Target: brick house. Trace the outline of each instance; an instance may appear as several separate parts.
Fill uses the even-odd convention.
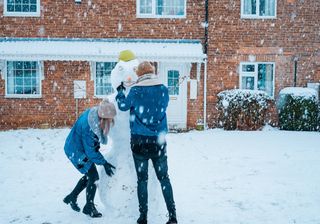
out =
[[[119,50],[132,49],[140,60],[149,60],[155,62],[159,76],[170,89],[170,104],[168,110],[169,125],[175,128],[194,128],[199,122],[212,127],[216,125],[216,94],[225,89],[242,88],[263,90],[276,98],[280,89],[287,86],[305,86],[309,83],[320,83],[320,28],[319,24],[320,4],[319,0],[309,0],[308,3],[302,0],[223,0],[219,1],[205,0],[138,0],[134,1],[70,0],[55,1],[43,0],[0,0],[0,67],[1,71],[0,88],[0,129],[47,126],[52,127],[72,125],[78,114],[88,107],[95,105],[104,97],[112,92],[109,81],[110,72],[117,60]],[[85,98],[75,99],[78,84],[85,89]]]

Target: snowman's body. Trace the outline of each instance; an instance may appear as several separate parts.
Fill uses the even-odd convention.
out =
[[[105,173],[104,169],[100,169],[100,174],[99,193],[101,202],[106,206],[107,210],[116,210],[121,211],[124,207],[128,212],[128,214],[132,214],[132,211],[138,211],[138,203],[136,190],[137,180],[130,144],[130,134],[129,117],[130,119],[129,111],[124,112],[119,110],[115,99],[116,93],[109,96],[108,97],[110,101],[114,103],[117,109],[117,114],[115,118],[115,124],[109,134],[109,142],[107,147],[108,149],[106,155],[107,160],[116,167],[115,175],[110,178]],[[128,83],[134,83],[137,79],[135,70],[138,65],[138,60],[135,59],[128,62],[119,61],[111,73],[111,83],[114,90],[123,82]],[[155,175],[149,175],[150,179],[150,188],[156,181]],[[154,190],[150,190],[150,197],[154,196]],[[130,91],[130,87],[126,87],[126,95]]]

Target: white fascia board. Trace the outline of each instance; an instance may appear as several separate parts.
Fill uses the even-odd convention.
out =
[[[61,40],[57,41],[43,40],[38,40],[8,41],[0,41],[0,59],[9,60],[48,60],[71,61],[118,61],[118,55],[120,51],[129,49],[134,52],[139,60],[164,61],[191,62],[202,62],[206,56],[202,51],[202,47],[201,43],[169,43],[158,41],[160,42],[136,42],[128,41],[114,42],[110,41],[106,42],[98,41],[79,41]]]

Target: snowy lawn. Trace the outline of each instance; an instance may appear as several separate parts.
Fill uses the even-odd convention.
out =
[[[178,220],[180,224],[241,224],[320,224],[320,133],[314,132],[290,132],[280,131],[269,128],[263,131],[248,132],[213,130],[168,135],[169,172],[173,186],[177,208]],[[0,211],[0,223],[34,223],[38,224],[61,223],[95,223],[134,224],[138,215],[138,206],[131,208],[124,206],[120,209],[114,208],[105,209],[97,193],[96,199],[97,209],[103,213],[103,218],[97,219],[91,219],[81,213],[74,212],[61,201],[68,194],[81,176],[72,166],[65,156],[63,149],[64,141],[70,129],[59,129],[43,130],[31,129],[0,132],[0,190],[1,194]],[[149,224],[163,224],[167,220],[165,206],[159,187],[156,192],[158,200],[150,200],[149,205],[150,209]],[[83,206],[85,201],[84,192],[79,198],[79,206]],[[128,189],[124,186],[120,191]]]

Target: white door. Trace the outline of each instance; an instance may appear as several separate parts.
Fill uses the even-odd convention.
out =
[[[169,104],[167,110],[167,116],[169,127],[172,129],[185,129],[187,124],[187,80],[189,76],[190,70],[188,68],[188,64],[180,63],[182,64],[160,63],[159,66],[159,74],[164,84],[168,87],[169,95]]]

